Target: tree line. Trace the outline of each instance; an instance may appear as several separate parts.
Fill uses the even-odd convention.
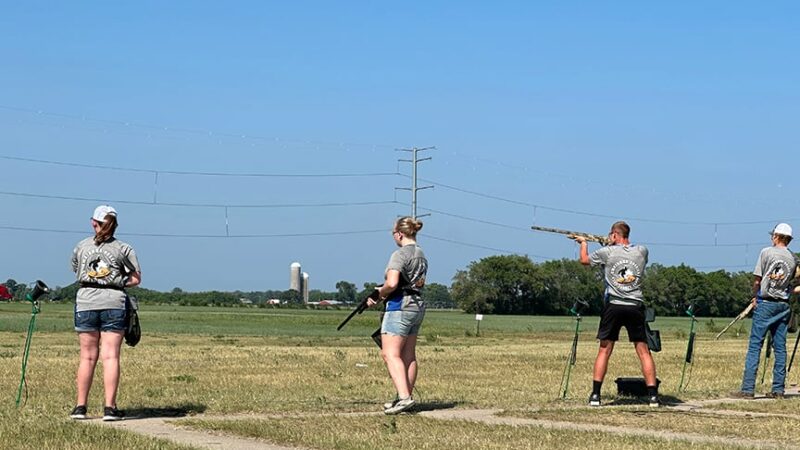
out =
[[[257,306],[267,306],[270,300],[277,299],[284,305],[299,306],[303,304],[302,294],[294,290],[238,291],[228,292],[219,291],[187,292],[177,287],[170,291],[164,292],[137,287],[127,289],[128,293],[144,303],[161,304],[172,304],[184,306],[239,306],[243,304],[251,304]],[[378,285],[374,283],[364,283],[362,289],[358,289],[355,284],[347,281],[341,281],[336,284],[337,291],[309,290],[309,302],[317,303],[326,300],[333,300],[348,304],[352,304],[367,296]],[[426,289],[426,298],[434,307],[453,308],[457,306],[452,300],[447,286],[432,282]],[[53,287],[49,299],[56,301],[74,302],[79,287],[77,282],[64,287]],[[32,288],[27,285],[10,278],[4,284],[12,295],[14,301],[23,301]]]
[[[603,306],[604,284],[600,269],[583,266],[579,261],[564,259],[535,264],[527,256],[511,255],[489,256],[471,263],[467,268],[456,273],[450,292],[464,311],[474,313],[553,315],[566,315],[576,300],[586,300],[590,306],[587,314],[597,315]],[[689,305],[693,305],[695,312],[700,315],[729,317],[738,314],[747,304],[751,297],[753,277],[749,272],[728,272],[723,270],[705,273],[685,265],[673,266],[651,264],[646,268],[642,288],[646,304],[654,308],[658,315],[683,315]]]
[[[574,260],[565,259],[536,263],[526,256],[514,255],[495,255],[471,262],[465,269],[457,271],[450,287],[437,283],[429,283],[424,289],[424,297],[429,306],[441,308],[459,308],[469,313],[499,314],[566,315],[576,300],[586,300],[590,306],[587,314],[597,315],[600,311],[603,303],[604,284],[600,270],[584,266]],[[750,300],[753,277],[749,272],[729,272],[725,271],[701,272],[687,265],[671,266],[652,264],[646,268],[643,283],[643,291],[646,303],[655,309],[658,316],[683,315],[688,305],[694,305],[694,311],[699,315],[713,317],[728,317],[738,314]],[[171,304],[195,306],[236,306],[245,303],[266,307],[268,300],[275,299],[290,305],[302,305],[301,293],[293,290],[186,292],[179,288],[164,292],[137,287],[128,291],[144,303]],[[367,296],[378,284],[365,282],[360,290],[353,282],[343,280],[336,283],[336,291],[310,290],[309,301],[334,300],[351,305]],[[57,300],[74,301],[78,286],[74,284],[53,290],[50,297]],[[10,278],[5,284],[16,300],[23,300],[30,288]]]

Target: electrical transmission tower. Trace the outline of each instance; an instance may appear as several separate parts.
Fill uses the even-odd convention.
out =
[[[412,195],[411,208],[411,217],[415,219],[419,217],[425,216],[429,214],[417,215],[417,191],[425,189],[433,188],[433,186],[425,186],[419,187],[417,183],[417,163],[432,159],[431,157],[419,158],[418,153],[422,151],[431,150],[435,149],[435,145],[430,147],[420,148],[415,147],[410,149],[398,149],[395,151],[399,151],[411,153],[411,159],[400,159],[397,161],[411,163],[412,169],[412,174],[411,176],[412,184],[411,188],[403,188],[401,187],[395,188],[401,190],[410,190]]]

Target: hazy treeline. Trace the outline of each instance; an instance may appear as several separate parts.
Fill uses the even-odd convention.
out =
[[[219,291],[187,292],[177,287],[167,292],[157,291],[139,287],[126,290],[141,302],[159,304],[173,304],[185,306],[238,306],[249,303],[258,306],[266,306],[269,300],[276,299],[287,305],[299,305],[303,303],[301,294],[293,290],[273,290],[245,292],[241,291],[225,292]],[[353,303],[367,296],[378,284],[366,282],[360,290],[355,284],[345,281],[336,283],[337,291],[328,292],[319,290],[309,290],[309,302],[319,302],[325,300]],[[434,307],[453,308],[458,307],[451,299],[448,287],[442,284],[432,283],[426,288],[426,298]],[[74,302],[79,284],[74,283],[65,287],[53,287],[49,298],[56,301]],[[15,301],[22,301],[31,288],[10,278],[4,283]]]
[[[597,269],[584,266],[574,260],[566,259],[535,263],[525,256],[505,255],[488,257],[472,263],[465,269],[457,272],[450,293],[464,311],[471,312],[510,314],[561,315],[567,312],[577,299],[586,300],[590,306],[589,314],[598,314],[602,306],[604,287],[601,272]],[[738,314],[746,305],[750,298],[753,276],[748,272],[700,272],[686,265],[670,266],[651,264],[646,268],[643,284],[643,291],[647,305],[654,307],[658,315],[683,315],[688,305],[694,304],[695,313],[705,316],[730,316]]]
[[[460,308],[469,313],[503,314],[564,315],[578,298],[590,304],[589,314],[598,314],[602,306],[604,285],[599,269],[587,267],[574,260],[566,259],[535,263],[526,256],[514,255],[495,255],[471,262],[464,270],[456,272],[451,286],[430,282],[425,288],[424,297],[430,306],[440,308]],[[643,285],[645,300],[660,315],[682,315],[688,305],[693,304],[696,314],[704,316],[734,316],[745,307],[750,298],[753,277],[750,272],[700,272],[686,265],[672,266],[650,264],[646,269]],[[132,287],[129,292],[143,302],[160,304],[234,306],[251,303],[257,306],[265,306],[270,299],[278,299],[290,305],[302,305],[301,293],[291,290],[242,291],[226,292],[215,291],[201,292],[186,292],[179,288],[164,292]],[[353,283],[343,280],[336,283],[336,291],[310,290],[309,301],[335,300],[346,303],[354,303],[364,298],[375,287],[376,283],[364,283],[360,289]],[[74,284],[66,287],[53,289],[52,299],[74,301],[78,286]],[[16,300],[22,300],[30,288],[11,279],[5,283]]]

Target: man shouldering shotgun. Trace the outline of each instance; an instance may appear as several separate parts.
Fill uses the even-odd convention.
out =
[[[618,221],[612,225],[607,238],[581,233],[572,233],[570,237],[580,244],[580,262],[585,265],[602,268],[606,287],[603,307],[597,337],[600,341],[598,354],[595,361],[593,373],[593,387],[589,402],[589,406],[601,406],[601,387],[607,370],[607,366],[620,330],[624,326],[640,360],[641,366],[648,392],[648,405],[657,408],[660,404],[658,392],[655,363],[647,343],[647,330],[644,300],[641,288],[642,278],[648,259],[648,249],[640,245],[634,245],[629,242],[630,227],[624,221]],[[589,237],[605,246],[589,254],[587,241]]]

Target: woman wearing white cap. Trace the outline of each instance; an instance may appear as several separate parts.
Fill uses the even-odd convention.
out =
[[[740,390],[733,393],[733,397],[750,398],[754,396],[756,374],[758,367],[762,345],[767,333],[770,333],[775,356],[771,389],[767,396],[773,398],[780,398],[784,396],[786,368],[786,337],[790,313],[789,299],[791,294],[792,282],[798,267],[797,257],[787,248],[792,239],[792,227],[785,223],[779,223],[771,233],[772,246],[765,248],[761,251],[753,273],[755,277],[753,288],[755,306],[746,358],[742,384]],[[766,366],[761,370],[767,370]]]
[[[95,209],[91,221],[94,235],[79,242],[73,251],[72,268],[76,275],[79,286],[76,299],[74,321],[80,344],[80,359],[77,375],[77,403],[70,416],[75,419],[86,419],[88,396],[98,358],[102,359],[105,396],[103,421],[121,420],[125,415],[117,408],[116,399],[120,373],[119,355],[126,325],[125,309],[127,296],[124,289],[141,283],[141,272],[136,254],[131,246],[114,238],[114,233],[118,225],[116,209],[103,204]]]

